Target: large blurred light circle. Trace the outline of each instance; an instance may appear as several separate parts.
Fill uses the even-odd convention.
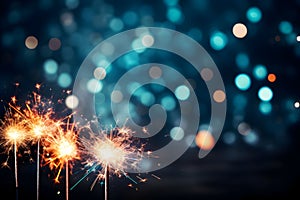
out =
[[[79,103],[79,102],[78,98],[74,95],[70,95],[66,98],[65,102],[66,106],[71,109],[73,109],[77,108],[77,107]]]
[[[284,34],[288,34],[292,33],[293,29],[293,28],[292,24],[288,21],[281,21],[279,24],[278,29],[279,27],[280,32]]]
[[[25,46],[29,49],[35,49],[37,47],[38,43],[38,39],[36,37],[32,36],[28,36],[25,41]]]
[[[182,86],[177,87],[175,91],[175,93],[176,97],[180,100],[184,100],[188,99],[188,98],[190,95],[190,91],[188,87],[184,85],[180,85]]]
[[[212,34],[210,38],[210,43],[211,47],[215,50],[221,50],[226,46],[228,41],[227,37],[224,33],[220,32],[216,32]]]
[[[99,81],[99,80],[92,78],[94,79],[90,79],[87,83],[87,88],[89,92],[93,93],[97,93],[101,91],[103,86],[102,82]]]
[[[70,74],[66,73],[61,73],[58,78],[58,83],[60,87],[65,88],[69,87],[70,86],[72,82],[72,78]]]
[[[265,78],[267,75],[267,70],[265,66],[263,65],[259,65],[261,64],[257,65],[256,65],[253,70],[253,75],[257,80],[261,80]]]
[[[179,141],[183,139],[184,135],[184,130],[180,127],[175,127],[171,129],[170,133],[170,137],[174,140]]]
[[[272,110],[272,104],[270,102],[262,101],[264,102],[260,102],[259,107],[260,112],[263,114],[269,114]]]
[[[238,38],[244,38],[247,34],[247,28],[244,24],[240,23],[238,23],[234,25],[232,29],[233,35]]]
[[[262,17],[262,13],[260,9],[256,7],[250,7],[247,11],[246,16],[249,21],[253,23],[256,23],[260,21]]]
[[[209,150],[213,148],[215,144],[215,142],[214,138],[211,133],[207,130],[200,130],[197,135],[195,139],[195,142],[197,146],[201,149],[205,150]]]
[[[258,92],[258,96],[260,100],[265,101],[269,101],[271,100],[273,96],[273,92],[272,91],[269,87],[265,86],[261,88],[260,88]]]
[[[165,96],[167,97],[163,97],[161,101],[162,106],[168,111],[170,111],[174,109],[176,105],[176,103],[173,97],[171,96]]]
[[[244,91],[249,89],[251,85],[251,81],[250,77],[246,74],[238,74],[240,75],[236,76],[235,80],[235,84],[237,87],[239,89]]]
[[[44,71],[48,74],[54,74],[56,73],[58,69],[58,65],[56,61],[52,59],[47,59],[44,63],[43,68],[44,66]]]

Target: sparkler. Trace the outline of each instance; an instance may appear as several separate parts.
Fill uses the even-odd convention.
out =
[[[56,183],[59,183],[60,174],[64,166],[65,167],[66,195],[66,200],[70,199],[69,198],[69,167],[72,167],[72,163],[75,159],[79,159],[77,134],[76,136],[74,129],[74,124],[70,125],[68,120],[67,126],[67,130],[64,130],[62,126],[58,126],[57,134],[52,134],[45,138],[44,144],[45,143],[44,149],[45,155],[44,157],[45,163],[49,165],[50,169],[58,169],[58,171],[55,179],[54,179]]]
[[[12,149],[14,150],[15,164],[16,197],[18,195],[17,190],[18,186],[17,163],[17,155],[18,147],[25,146],[29,141],[33,144],[37,144],[37,200],[39,199],[39,185],[40,163],[40,148],[43,144],[46,156],[42,156],[51,169],[58,169],[58,173],[55,179],[55,182],[59,182],[60,173],[63,167],[66,166],[66,199],[68,200],[69,167],[72,163],[72,159],[80,158],[76,152],[77,148],[77,138],[74,129],[74,125],[70,125],[69,121],[71,115],[59,120],[54,119],[54,113],[51,100],[42,100],[41,96],[37,92],[33,92],[33,98],[25,102],[25,108],[16,105],[17,99],[14,95],[9,104],[9,109],[5,116],[5,120],[1,121],[1,136],[5,142],[0,145],[5,147],[8,154]],[[36,89],[39,90],[41,86],[40,84],[36,84]],[[65,125],[62,121],[68,119],[67,125],[63,127]],[[3,165],[8,166],[7,161],[8,163],[9,156]],[[65,132],[64,128],[68,129]]]
[[[138,183],[126,174],[126,169],[130,167],[137,167],[139,162],[142,158],[142,153],[144,148],[144,144],[141,144],[137,139],[132,136],[133,132],[127,127],[123,127],[121,128],[115,128],[110,130],[108,135],[106,130],[101,131],[96,135],[91,131],[88,138],[83,137],[81,142],[85,148],[84,151],[89,156],[92,158],[87,160],[87,166],[92,166],[91,169],[96,169],[96,166],[102,166],[99,171],[99,173],[93,183],[92,182],[91,190],[95,185],[98,180],[105,180],[104,197],[105,200],[108,200],[109,190],[109,176],[110,172],[111,172],[119,177],[124,176],[132,181],[136,184]],[[105,135],[108,137],[101,137]],[[90,172],[93,170],[89,170],[89,174]]]
[[[2,138],[4,141],[2,144],[5,148],[8,155],[10,154],[9,153],[13,148],[14,156],[14,165],[15,181],[16,195],[16,199],[18,199],[18,171],[17,156],[18,149],[19,147],[23,147],[26,145],[27,139],[27,132],[25,124],[22,121],[19,115],[12,112],[11,108],[9,108],[6,112],[4,118],[4,120],[1,120],[1,133]],[[8,163],[9,155],[4,163],[3,166],[8,166]]]
[[[33,91],[33,98],[25,102],[25,108],[27,109],[22,109],[15,105],[16,100],[15,96],[13,99],[13,103],[9,103],[10,108],[12,108],[19,116],[22,120],[22,122],[28,130],[27,135],[28,139],[34,144],[36,143],[37,147],[37,159],[36,164],[37,168],[36,179],[37,184],[36,193],[37,200],[39,200],[40,172],[40,151],[41,141],[44,137],[48,135],[55,134],[57,127],[61,125],[61,121],[53,119],[54,112],[52,106],[52,100],[46,100],[42,101],[41,95]],[[36,84],[36,89],[39,90],[41,86],[40,84]]]

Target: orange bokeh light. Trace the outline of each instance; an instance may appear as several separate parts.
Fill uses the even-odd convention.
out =
[[[269,74],[268,77],[268,81],[271,82],[275,82],[276,80],[276,75],[274,74]]]
[[[214,147],[215,143],[215,139],[214,138],[210,132],[206,130],[202,130],[200,131],[199,131],[195,139],[196,145],[200,148],[204,150],[210,150]]]

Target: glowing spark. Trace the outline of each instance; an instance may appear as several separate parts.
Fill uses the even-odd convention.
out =
[[[115,174],[119,175],[121,174],[125,175],[125,170],[129,167],[137,167],[138,162],[140,161],[142,157],[143,145],[139,144],[137,140],[132,137],[132,132],[129,128],[124,127],[112,129],[109,133],[107,137],[98,137],[91,134],[91,138],[83,138],[82,142],[85,147],[86,153],[92,157],[92,163],[103,166],[103,169],[106,165],[113,169]],[[99,134],[103,134],[106,135],[105,131]]]
[[[109,174],[112,173],[118,177],[124,176],[137,185],[137,182],[130,177],[126,172],[126,169],[133,168],[137,168],[138,164],[142,159],[144,144],[141,144],[140,141],[132,136],[133,133],[132,130],[126,127],[118,128],[111,129],[111,131],[103,130],[96,134],[92,131],[90,127],[85,127],[80,130],[85,130],[87,129],[88,137],[81,137],[82,148],[83,147],[82,151],[87,157],[85,162],[85,167],[88,169],[86,174],[70,189],[73,189],[80,182],[92,172],[97,171],[98,175],[96,177],[91,186],[91,191],[97,182],[105,180],[105,199],[108,199],[108,192]],[[141,179],[141,183],[142,182],[146,181]]]
[[[73,161],[80,158],[78,150],[78,143],[77,136],[74,130],[74,124],[70,125],[68,120],[66,131],[62,126],[58,126],[56,134],[52,134],[45,138],[45,142],[44,149],[45,154],[44,159],[46,164],[48,164],[51,170],[53,169],[58,170],[57,174],[54,180],[57,183],[59,183],[60,173],[65,165],[65,171],[66,193],[66,200],[70,199],[69,198],[69,168],[72,168]]]
[[[25,125],[22,121],[19,115],[13,113],[11,109],[8,109],[6,113],[5,112],[4,120],[1,120],[1,129],[0,127],[1,133],[1,138],[2,142],[1,143],[5,148],[7,153],[8,153],[12,150],[13,146],[18,147],[23,147],[26,145],[27,139],[27,129]]]
[[[44,143],[45,143],[44,148],[44,157],[45,163],[49,165],[50,169],[58,169],[58,172],[55,179],[55,182],[59,183],[59,179],[60,173],[63,167],[67,164],[67,165],[71,165],[73,160],[78,159],[79,159],[78,146],[77,136],[74,130],[74,124],[73,126],[72,124],[70,129],[65,131],[60,125],[59,127],[58,125],[56,134],[51,134],[46,137]],[[66,126],[70,126],[69,124]]]
[[[1,121],[1,139],[5,140],[2,144],[2,141],[1,143],[6,149],[7,154],[9,155],[9,153],[13,148],[14,154],[14,159],[15,179],[15,184],[16,190],[18,187],[18,173],[17,156],[18,148],[21,147],[25,146],[27,137],[26,136],[27,131],[25,126],[20,119],[19,116],[14,114],[11,109],[8,109],[6,113],[3,121]],[[7,166],[7,165],[9,157],[8,155],[7,159],[2,166]]]
[[[37,158],[36,162],[37,168],[37,200],[39,199],[39,185],[40,163],[40,146],[45,136],[55,134],[58,126],[62,125],[62,122],[53,118],[54,112],[52,106],[52,100],[42,100],[41,96],[35,92],[33,92],[33,96],[31,96],[31,99],[25,102],[25,109],[22,109],[14,104],[8,104],[19,116],[28,129],[27,136],[30,141],[34,144],[36,143],[37,147]],[[35,86],[38,91],[42,85],[36,84]],[[16,102],[16,98],[14,98],[12,102]]]

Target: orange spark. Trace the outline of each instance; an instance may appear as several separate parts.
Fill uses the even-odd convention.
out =
[[[77,136],[74,130],[74,125],[71,125],[67,124],[67,127],[71,127],[70,129],[64,130],[63,127],[59,126],[58,125],[56,134],[51,134],[46,137],[44,143],[44,155],[43,157],[46,165],[50,165],[49,166],[51,170],[53,169],[58,170],[57,174],[55,178],[55,182],[59,183],[59,179],[61,171],[65,165],[65,164],[69,164],[72,168],[72,162],[76,159],[80,159],[79,153],[78,150],[78,143]]]
[[[91,130],[89,138],[81,138],[81,141],[84,147],[83,151],[89,158],[86,162],[88,166],[94,167],[97,166],[102,166],[99,171],[98,175],[93,183],[91,188],[94,186],[96,181],[105,179],[105,166],[109,167],[110,171],[117,176],[120,177],[123,175],[132,180],[126,173],[126,169],[131,168],[137,168],[139,163],[142,159],[144,144],[141,144],[137,139],[132,136],[133,133],[132,130],[126,127],[119,128],[115,128],[109,131],[109,135],[106,131],[100,131],[100,134],[95,135]]]

